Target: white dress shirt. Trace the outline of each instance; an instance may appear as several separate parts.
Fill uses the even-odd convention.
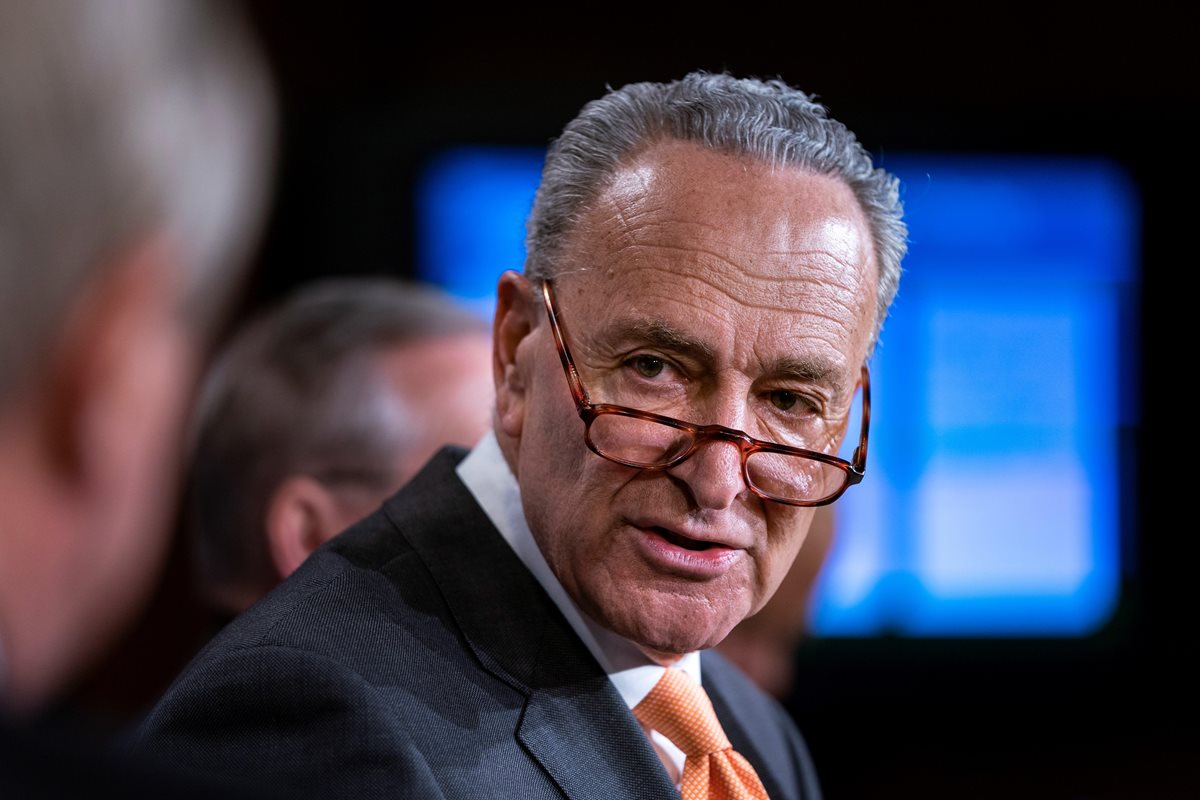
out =
[[[604,670],[623,699],[631,709],[647,695],[662,676],[665,668],[653,662],[632,642],[605,628],[579,609],[550,568],[533,537],[524,515],[519,486],[504,457],[493,432],[489,432],[457,467],[457,474],[506,541],[542,586]],[[678,783],[685,757],[668,739],[655,731],[649,731],[650,739],[665,759],[669,770],[674,766],[672,778]],[[701,663],[698,651],[681,657],[672,667],[686,673],[700,685]]]

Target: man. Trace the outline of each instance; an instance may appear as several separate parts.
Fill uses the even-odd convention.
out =
[[[473,444],[489,429],[492,401],[490,332],[483,322],[435,291],[380,278],[329,280],[307,286],[240,332],[224,352],[206,381],[198,414],[197,435],[188,477],[186,521],[195,550],[201,591],[217,611],[232,616],[242,612],[293,572],[317,547],[369,513],[412,476],[444,443]]]
[[[378,512],[316,553],[290,580],[234,624],[185,672],[148,720],[146,734],[157,750],[203,771],[264,771],[276,780],[345,795],[544,798],[811,797],[819,792],[804,744],[782,710],[707,649],[767,601],[803,541],[815,505],[834,499],[863,474],[867,421],[853,465],[831,456],[852,427],[851,402],[898,279],[905,234],[894,179],[874,169],[853,136],[801,93],[784,85],[697,74],[675,83],[629,85],[585,107],[550,150],[530,221],[525,276],[507,272],[500,280],[494,333],[495,431],[468,456],[445,450]]]
[[[0,723],[0,794],[53,790],[43,779],[88,781],[56,759],[41,773],[31,730],[37,717],[115,637],[146,597],[164,554],[179,445],[193,379],[215,312],[222,308],[260,213],[269,153],[270,104],[265,74],[239,27],[210,3],[122,0],[100,3],[48,0],[0,5]]]

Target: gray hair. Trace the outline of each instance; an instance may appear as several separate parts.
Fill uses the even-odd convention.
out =
[[[165,236],[188,270],[185,313],[199,321],[221,306],[230,287],[228,271],[238,266],[263,204],[273,130],[273,109],[267,75],[237,22],[221,3],[177,0],[38,0],[0,3],[0,365],[0,400],[30,374],[77,296],[99,270],[123,249],[151,236]]]
[[[694,142],[720,152],[753,157],[774,166],[788,165],[841,179],[852,190],[866,216],[872,232],[879,271],[873,344],[898,288],[902,260],[907,247],[897,178],[874,166],[870,156],[845,126],[827,116],[826,108],[779,80],[763,81],[696,72],[672,83],[632,83],[587,104],[550,148],[528,224],[526,274],[532,278],[552,277],[560,268],[558,262],[573,227],[623,164],[656,142],[671,139]]]
[[[397,455],[407,450],[411,420],[399,419],[382,376],[374,366],[373,358],[390,347],[436,338],[472,334],[486,336],[490,330],[484,321],[456,305],[445,294],[384,278],[330,279],[309,285],[240,331],[224,350],[205,381],[197,411],[197,423],[186,491],[186,515],[199,575],[207,591],[257,586],[275,579],[262,522],[270,493],[288,475],[305,474],[330,483],[349,483],[383,491],[392,488]]]

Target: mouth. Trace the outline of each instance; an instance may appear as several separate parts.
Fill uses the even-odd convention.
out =
[[[745,556],[745,551],[722,542],[692,537],[659,525],[647,524],[633,526],[641,533],[638,538],[642,554],[657,571],[693,580],[710,580],[728,573]]]
[[[728,547],[717,542],[694,539],[683,536],[661,526],[653,526],[646,529],[656,534],[675,546],[692,551],[704,551],[719,547],[729,549]]]

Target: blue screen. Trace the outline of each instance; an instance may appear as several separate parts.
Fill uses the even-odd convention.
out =
[[[1095,631],[1110,617],[1120,597],[1120,504],[1131,500],[1118,460],[1121,433],[1137,424],[1137,385],[1133,314],[1138,281],[1139,207],[1136,188],[1119,166],[1098,158],[892,154],[882,166],[900,177],[911,243],[898,296],[871,362],[873,395],[870,457],[866,479],[836,503],[834,546],[816,589],[810,625],[824,636],[1081,636]],[[539,179],[543,150],[505,148],[455,148],[431,161],[418,185],[418,272],[489,314],[499,273],[523,266],[525,223]]]

